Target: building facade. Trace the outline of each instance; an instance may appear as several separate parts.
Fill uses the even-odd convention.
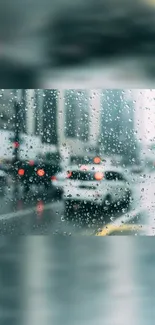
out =
[[[84,154],[87,147],[93,145],[97,143],[98,135],[100,131],[98,125],[99,125],[100,107],[100,99],[99,92],[95,90],[63,90],[59,91],[58,117],[59,123],[59,142],[61,145],[65,144],[70,150],[73,155],[77,155]]]
[[[16,95],[16,91],[13,89],[0,89],[0,128],[1,130],[6,129],[11,131],[12,129],[13,131],[14,115],[14,104],[13,99],[15,96]]]
[[[4,91],[3,102],[1,97],[1,114],[8,110],[9,114],[5,117],[6,123],[6,127],[9,128],[9,119],[14,113],[13,105],[16,98],[21,104],[20,115],[20,128],[21,132],[33,136],[35,135],[41,138],[42,143],[55,146],[66,147],[74,154],[83,153],[86,147],[91,144],[95,144],[99,132],[98,123],[100,108],[100,98],[97,91],[93,90],[60,90],[50,89],[52,90],[44,89],[46,90],[38,89],[37,90],[31,89],[19,89],[13,90]],[[12,130],[14,126],[12,122]]]
[[[13,112],[13,99],[15,98],[19,100],[21,104],[20,119],[20,124],[21,132],[31,135],[35,135],[41,138],[42,143],[52,146],[62,148],[74,155],[79,154],[84,154],[86,149],[91,146],[95,146],[100,142],[106,154],[122,154],[126,155],[134,149],[136,153],[135,126],[135,109],[134,98],[135,94],[130,91],[125,91],[122,89],[95,90],[93,89],[89,90],[73,89],[63,90],[49,89],[22,89],[10,90],[1,91],[0,96],[0,112],[3,118],[1,118],[1,125],[8,128],[13,128],[12,118]]]
[[[137,143],[137,138],[135,132],[135,107],[134,94],[131,90],[117,89],[110,89],[106,90],[103,90],[101,97],[101,127],[100,144],[102,145],[103,149],[106,154],[120,154],[127,158],[127,160],[137,159],[138,148]]]
[[[102,145],[106,154],[110,154],[111,153],[115,154],[119,154],[121,149],[120,144],[120,139],[122,134],[123,122],[122,124],[123,114],[123,92],[120,88],[119,90],[115,89],[110,89],[106,90],[103,90],[101,96],[101,127],[100,142]]]

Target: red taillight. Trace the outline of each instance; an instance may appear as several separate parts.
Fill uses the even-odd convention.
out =
[[[52,181],[56,181],[57,180],[56,176],[52,176],[51,179]]]
[[[67,178],[70,178],[72,176],[72,172],[69,172],[68,170],[67,174]]]
[[[42,169],[38,169],[37,174],[39,175],[37,176],[43,177],[45,175],[45,171]]]
[[[19,146],[19,142],[14,142],[13,144],[14,148],[18,148]]]
[[[96,172],[94,176],[95,180],[99,181],[103,179],[104,175],[102,172]]]
[[[13,144],[13,145],[15,149],[18,148],[19,148],[19,142],[15,141]]]
[[[34,161],[29,161],[29,165],[32,166],[34,165]]]
[[[101,161],[100,157],[95,157],[94,160],[95,165],[96,164],[100,164],[101,162]]]
[[[40,201],[37,203],[36,210],[38,217],[41,217],[43,213],[44,209],[44,202],[42,201]]]
[[[23,169],[19,169],[18,171],[18,175],[21,176],[23,176],[25,174],[25,170]]]

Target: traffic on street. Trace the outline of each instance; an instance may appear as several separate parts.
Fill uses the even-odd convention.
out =
[[[115,206],[110,205],[110,209],[106,210],[97,207],[94,209],[85,205],[78,212],[78,204],[75,204],[75,198],[70,197],[69,209],[75,205],[75,208],[68,212],[65,207],[66,201],[63,197],[59,197],[53,188],[52,188],[45,192],[44,188],[35,188],[34,186],[26,196],[21,185],[20,187],[19,183],[15,193],[13,181],[8,187],[7,185],[5,192],[1,193],[0,202],[0,235],[19,234],[23,235],[34,234],[57,234],[73,236],[78,235],[98,236],[113,235],[134,235],[153,235],[155,230],[154,211],[155,207],[152,203],[154,199],[154,191],[155,173],[152,173],[146,177],[137,176],[132,178],[131,186],[133,198],[129,207],[122,204]],[[128,225],[132,226],[130,229]]]
[[[89,90],[89,94],[82,90],[67,90],[63,92],[55,90],[17,90],[7,93],[4,89],[0,98],[7,105],[12,104],[12,109],[4,121],[8,120],[8,124],[2,120],[1,137],[4,146],[0,148],[0,234],[18,234],[29,235],[50,234],[72,236],[84,235],[89,236],[153,235],[155,228],[154,216],[155,202],[155,196],[154,185],[155,181],[154,128],[148,124],[151,112],[146,108],[153,95],[149,90],[143,92],[126,90]],[[142,99],[146,106],[142,106]],[[9,115],[13,111],[13,116]]]

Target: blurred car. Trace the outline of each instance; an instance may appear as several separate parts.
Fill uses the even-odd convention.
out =
[[[102,156],[98,155],[91,155],[89,154],[82,157],[83,156],[71,156],[71,163],[74,165],[91,165],[95,164],[100,165],[111,165],[112,163],[112,159],[109,157],[105,157],[103,158]]]
[[[129,224],[126,224],[122,225],[118,225],[120,226],[113,225],[106,227],[102,229],[100,230],[102,231],[97,232],[96,236],[137,236],[141,235],[141,236],[146,234],[147,228],[147,227],[140,225]]]
[[[68,179],[68,175],[69,175],[67,171],[62,171],[64,172],[60,172],[55,175],[51,177],[51,183],[52,185],[55,189],[56,196],[61,197],[64,191],[64,187],[67,185],[65,181]],[[86,164],[88,164],[92,165],[92,162],[94,162],[94,164],[99,164],[103,165],[108,164],[108,165],[112,162],[109,160],[99,158],[101,157],[95,156],[97,157],[91,158],[91,159],[87,157],[88,158],[81,158],[81,157],[77,159],[75,158],[72,160],[73,164],[71,168],[75,168],[77,165],[79,169],[80,167],[78,166],[84,166],[83,165],[82,162]]]
[[[131,170],[132,173],[137,174],[143,173],[144,169],[144,165],[140,164],[136,164],[132,166],[130,170]]]
[[[41,157],[35,160],[28,160],[20,161],[16,164],[16,168],[13,164],[11,174],[15,177],[24,187],[24,193],[27,194],[30,190],[31,186],[35,185],[36,186],[44,186],[45,190],[50,190],[51,186],[51,180],[53,176],[54,175],[58,172],[62,171],[61,170],[60,162],[56,159],[57,154],[53,154],[54,156],[53,160],[47,159]]]
[[[130,204],[132,195],[130,186],[123,169],[112,167],[114,166],[91,165],[83,166],[79,167],[74,166],[69,169],[67,179],[65,182],[64,193],[63,197],[65,202],[65,213],[68,214],[73,212],[77,212],[81,210],[81,208],[89,209],[89,211],[94,208],[98,211],[103,210],[108,211],[111,205],[114,205],[116,207],[122,203],[127,206]]]
[[[56,196],[61,198],[63,194],[64,191],[65,181],[67,178],[67,172],[62,172],[58,173],[55,175],[51,177],[51,181],[53,188],[54,186],[55,191],[54,191]]]

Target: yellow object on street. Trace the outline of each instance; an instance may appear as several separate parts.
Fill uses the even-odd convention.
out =
[[[116,225],[112,225],[110,224],[105,227],[95,235],[98,236],[108,236],[113,234],[114,233],[121,233],[125,235],[126,232],[142,232],[146,230],[146,226],[130,224]]]
[[[155,6],[155,0],[145,0],[145,4],[148,4],[149,6],[152,5],[150,6]]]

